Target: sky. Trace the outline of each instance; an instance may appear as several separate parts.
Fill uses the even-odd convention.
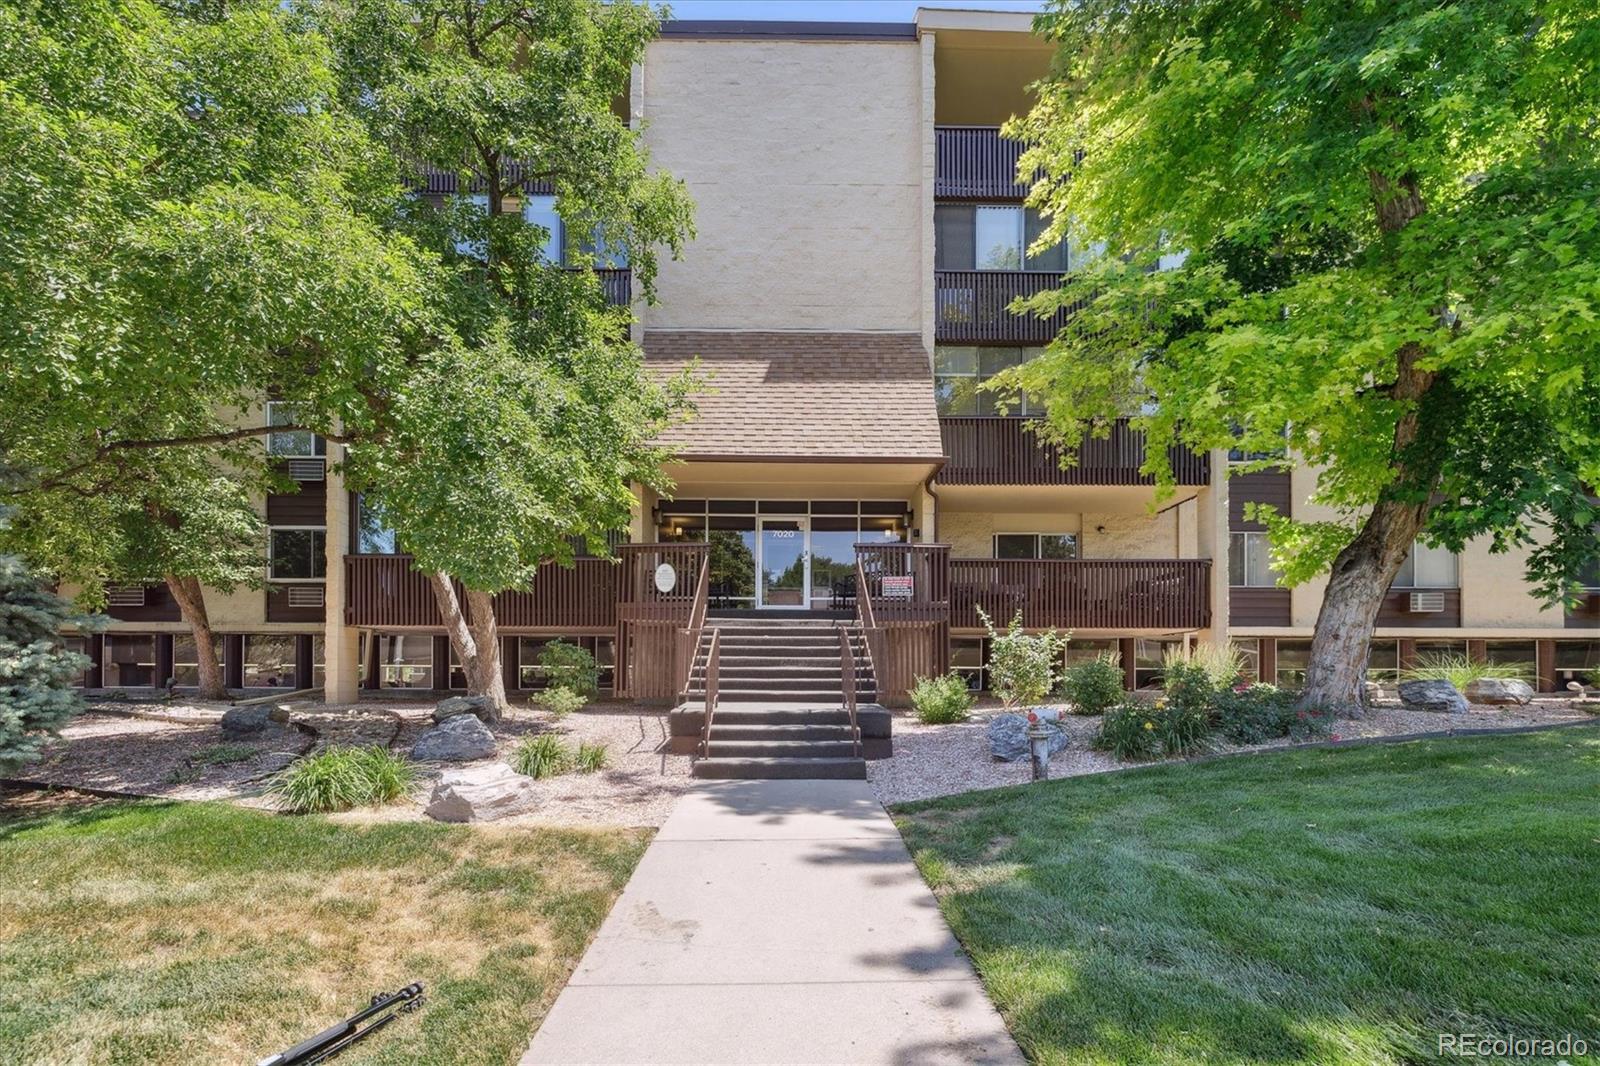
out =
[[[913,22],[918,7],[973,9],[1034,12],[1040,9],[1044,0],[668,0],[673,18],[691,20],[714,19],[743,20]]]

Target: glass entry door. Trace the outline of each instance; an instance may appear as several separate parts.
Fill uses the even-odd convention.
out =
[[[804,518],[758,518],[759,575],[757,607],[805,607],[810,578],[810,557],[808,547],[808,520]]]

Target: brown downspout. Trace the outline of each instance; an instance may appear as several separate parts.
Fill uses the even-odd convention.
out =
[[[940,509],[938,492],[932,484],[947,460],[942,458],[939,463],[923,482],[924,491],[932,498],[934,509],[933,516],[932,543],[939,543],[938,529]]]

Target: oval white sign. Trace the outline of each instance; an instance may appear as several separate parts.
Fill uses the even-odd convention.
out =
[[[678,582],[675,570],[670,563],[661,562],[655,570],[654,581],[658,591],[664,594],[672,592]]]

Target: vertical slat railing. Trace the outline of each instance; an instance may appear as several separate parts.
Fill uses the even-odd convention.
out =
[[[937,197],[989,200],[1021,200],[1027,195],[1028,186],[1017,181],[1018,164],[1025,146],[1020,142],[1001,137],[999,128],[988,126],[938,126],[936,130],[936,166],[935,193]]]
[[[857,562],[858,607],[878,693],[884,702],[903,703],[916,677],[943,674],[949,667],[949,547],[942,544],[856,544]],[[909,592],[885,595],[885,578],[910,578]]]
[[[1210,625],[1209,560],[1026,560],[958,559],[951,561],[951,624],[967,630],[982,625],[977,612],[980,607],[1001,627],[1019,612],[1026,628],[1197,630]]]
[[[935,272],[935,337],[940,343],[973,343],[980,342],[1038,345],[1048,344],[1087,302],[1080,300],[1058,309],[1042,318],[1031,312],[1016,314],[1009,308],[1015,300],[1060,287],[1067,276],[1058,272],[969,270],[939,270]]]
[[[618,578],[617,627],[617,661],[618,695],[626,698],[667,699],[679,697],[686,688],[704,619],[708,577],[708,545],[701,543],[652,543],[624,545],[617,549],[622,568]],[[658,574],[666,578],[665,566],[671,569],[671,580],[658,582]]]
[[[1086,436],[1077,449],[1073,465],[1062,467],[1062,449],[1039,438],[1036,418],[989,416],[942,416],[940,420],[942,441],[949,460],[940,472],[940,483],[978,485],[1032,484],[1041,485],[1153,485],[1156,479],[1141,472],[1146,446],[1145,434],[1122,418],[1110,426],[1106,437]],[[1174,444],[1167,449],[1177,485],[1203,486],[1210,482],[1209,454]]]

